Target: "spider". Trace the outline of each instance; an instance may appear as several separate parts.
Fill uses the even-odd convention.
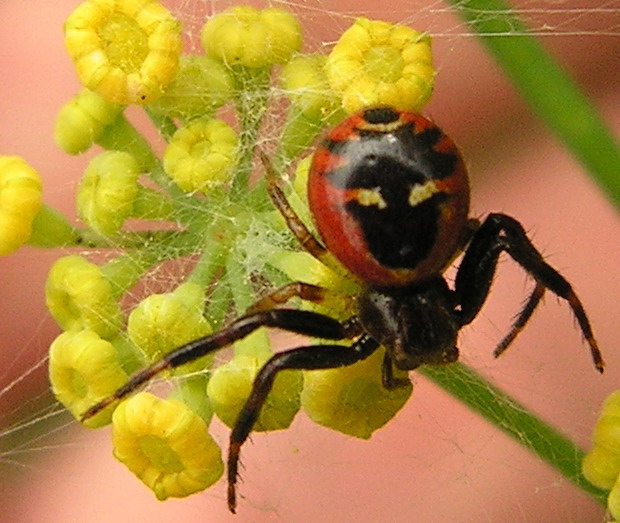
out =
[[[337,343],[297,347],[271,356],[256,376],[251,392],[231,432],[227,467],[229,511],[235,512],[240,449],[248,437],[279,371],[290,369],[314,370],[344,367],[363,360],[383,345],[386,349],[382,367],[382,382],[387,389],[401,386],[407,381],[394,377],[394,368],[409,371],[423,365],[444,365],[458,360],[457,333],[477,316],[487,298],[501,252],[507,252],[537,283],[509,331],[493,352],[497,358],[524,328],[547,289],[568,302],[589,347],[596,369],[603,373],[604,363],[582,303],[565,277],[545,262],[518,221],[504,214],[492,213],[483,221],[469,218],[469,186],[465,165],[455,143],[432,122],[421,115],[388,107],[372,107],[349,117],[329,132],[315,151],[309,176],[308,191],[309,204],[323,243],[318,241],[292,209],[276,181],[276,175],[267,157],[262,155],[270,197],[301,246],[319,260],[329,263],[330,253],[364,285],[356,298],[357,314],[342,322],[320,313],[281,307],[294,296],[317,304],[325,300],[331,291],[302,282],[290,283],[255,303],[245,314],[220,331],[177,348],[157,362],[133,375],[126,385],[82,414],[84,420],[129,394],[161,372],[176,367],[231,344],[261,327],[275,328],[325,340],[354,340],[350,346]],[[452,289],[441,273],[463,252]]]

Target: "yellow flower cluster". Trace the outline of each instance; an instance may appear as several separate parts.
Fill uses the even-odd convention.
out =
[[[84,0],[71,14],[64,25],[65,43],[83,87],[58,113],[54,134],[59,147],[69,154],[81,154],[95,144],[105,149],[91,159],[77,190],[77,211],[83,227],[72,226],[62,215],[42,205],[39,174],[18,157],[0,157],[0,254],[7,254],[27,242],[40,246],[66,246],[114,249],[114,256],[100,266],[79,255],[64,256],[51,267],[46,286],[46,305],[64,332],[51,344],[49,374],[55,396],[87,427],[96,428],[112,422],[114,454],[161,499],[186,496],[210,486],[223,474],[220,450],[207,431],[213,414],[232,428],[260,370],[272,354],[268,336],[262,329],[235,343],[233,358],[215,368],[210,354],[175,371],[172,394],[164,400],[143,392],[117,404],[114,399],[93,417],[81,418],[91,406],[114,395],[132,373],[177,348],[222,327],[233,311],[240,314],[254,301],[257,283],[273,285],[292,279],[327,288],[322,305],[306,305],[343,319],[350,316],[359,286],[329,254],[319,261],[304,253],[290,251],[288,231],[268,201],[263,181],[253,182],[253,159],[266,142],[262,135],[275,93],[284,92],[289,107],[274,155],[274,165],[283,166],[305,155],[310,144],[325,126],[364,105],[389,104],[418,111],[431,95],[434,74],[428,36],[403,26],[360,18],[342,36],[329,55],[303,54],[301,25],[295,15],[281,8],[232,7],[207,19],[199,35],[204,54],[182,54],[181,23],[157,0]],[[253,431],[286,429],[302,407],[315,422],[364,439],[392,418],[410,394],[410,387],[388,392],[381,387],[381,354],[349,368],[323,372],[286,371],[277,377]],[[176,288],[135,300],[126,296],[150,269],[178,258],[195,260],[195,266]],[[125,105],[141,105],[166,143],[154,146],[132,126]],[[301,162],[289,199],[301,218],[309,220],[305,190],[307,163]],[[133,229],[131,219],[144,221]]]
[[[583,460],[582,469],[583,474],[593,485],[604,490],[610,490],[608,498],[608,508],[615,521],[620,520],[620,391],[615,391],[605,401],[600,415],[595,427],[593,437],[593,447]]]
[[[119,362],[118,354],[112,343],[103,339],[95,331],[84,329],[64,332],[51,345],[49,355],[50,380],[55,397],[77,418],[92,405],[107,397],[126,382],[128,377]],[[97,428],[110,423],[113,410],[111,406],[83,423],[90,428]]]
[[[178,287],[171,293],[149,295],[136,306],[129,315],[127,326],[127,333],[129,337],[144,353],[149,361],[155,361],[170,351],[191,341],[205,336],[211,332],[211,327],[202,313],[204,306],[204,290],[200,285],[190,282],[186,282]],[[207,361],[200,361],[192,367],[203,368],[207,365]]]
[[[162,94],[163,90],[172,80],[176,71],[181,50],[180,24],[157,0],[87,0],[76,8],[65,23],[65,37],[66,49],[73,60],[79,77],[84,86],[93,91],[109,102],[120,104],[142,104],[149,103]]]
[[[196,192],[206,193],[215,188],[226,184],[233,175],[233,169],[237,160],[238,138],[234,130],[223,121],[213,118],[202,118],[193,120],[185,126],[176,131],[166,149],[163,161],[165,170],[168,174],[183,191],[191,193]]]
[[[184,497],[208,488],[220,478],[223,472],[223,465],[219,448],[208,432],[206,423],[182,402],[174,400],[163,400],[144,392],[136,395],[118,406],[113,415],[113,440],[115,457],[124,464],[153,491],[159,500],[164,500],[170,497]]]
[[[100,267],[79,256],[74,255],[61,258],[51,268],[46,285],[46,302],[48,308],[60,326],[67,331],[86,329],[93,331],[105,339],[110,339],[118,334],[122,321],[122,314],[110,281],[103,273]]]
[[[295,16],[279,8],[270,8],[259,10],[249,6],[237,6],[223,12],[207,21],[202,30],[201,37],[203,46],[208,55],[216,57],[229,66],[239,65],[254,68],[260,68],[288,61],[293,53],[297,52],[301,45],[301,28]]]
[[[13,156],[0,156],[0,255],[9,254],[28,241],[32,232],[33,221],[41,209],[41,180],[39,174],[21,158]]]
[[[380,21],[372,21],[366,18],[359,18],[341,37],[328,57],[326,68],[330,85],[334,90],[342,95],[344,108],[350,114],[370,105],[388,105],[402,109],[418,111],[426,104],[432,94],[435,72],[433,66],[430,42],[430,36],[405,26],[400,26]]]

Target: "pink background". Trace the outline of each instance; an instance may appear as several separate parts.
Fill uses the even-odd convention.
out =
[[[440,35],[433,41],[439,72],[434,99],[425,112],[458,142],[472,170],[473,212],[503,211],[520,219],[546,258],[574,284],[588,311],[609,368],[603,378],[595,372],[567,307],[550,295],[516,343],[498,362],[490,354],[531,285],[510,260],[503,261],[490,301],[473,325],[461,333],[462,358],[585,447],[601,400],[618,386],[620,359],[617,355],[619,224],[616,213],[572,157],[568,155],[518,97],[474,38],[461,35],[467,30],[453,16],[429,11],[443,6],[391,0],[389,11],[374,7],[364,12],[357,1],[323,0],[295,5],[304,20],[309,44],[333,41],[358,13],[405,23]],[[451,398],[413,373],[414,396],[398,417],[366,443],[314,426],[301,414],[289,431],[254,436],[244,450],[238,521],[599,521],[603,511],[571,484]],[[43,306],[43,286],[48,266],[60,253],[25,248],[12,257],[0,259],[0,326],[0,505],[2,519],[21,522],[112,521],[234,521],[226,511],[224,483],[189,499],[160,502],[112,457],[108,429],[91,432],[72,424],[37,441],[24,432],[6,433],[16,426],[19,407],[27,420],[37,415],[36,399],[47,390],[44,364],[18,383],[10,384],[42,359],[57,330]],[[44,175],[45,201],[70,213],[77,179],[86,162],[84,158],[67,158],[52,141],[55,112],[79,87],[63,46],[61,24],[78,1],[50,0],[44,2],[5,0],[0,5],[0,153],[24,155]],[[562,60],[617,134],[620,125],[619,92],[620,49],[618,36],[555,36],[543,41]],[[194,21],[222,2],[180,2],[182,16]],[[600,31],[614,27],[614,21],[602,15],[590,25]],[[217,426],[215,435],[224,445],[229,431]],[[569,3],[552,5],[569,9]]]

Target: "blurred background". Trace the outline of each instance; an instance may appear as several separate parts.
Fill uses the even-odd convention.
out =
[[[433,34],[438,75],[435,95],[425,111],[458,143],[470,167],[474,216],[497,210],[517,217],[548,261],[574,285],[588,312],[608,366],[604,377],[595,372],[568,307],[550,294],[510,350],[497,361],[491,355],[532,284],[509,259],[502,261],[488,304],[472,326],[464,330],[459,342],[463,359],[585,448],[601,402],[619,383],[618,329],[620,226],[617,213],[580,166],[532,113],[462,22],[451,14],[444,4],[392,0],[386,8],[357,0],[295,0],[271,4],[291,9],[302,19],[308,52],[334,41],[360,15],[406,24]],[[602,521],[603,510],[566,480],[439,389],[413,373],[414,396],[392,422],[364,442],[312,425],[301,413],[287,432],[254,435],[244,449],[238,521]],[[45,354],[58,329],[44,307],[44,284],[50,263],[66,252],[25,248],[0,261],[0,518],[16,522],[123,521],[234,521],[226,510],[224,482],[189,499],[161,502],[112,456],[109,429],[92,432],[54,414],[52,425],[40,418],[51,411]],[[55,113],[80,88],[63,44],[62,23],[78,2],[66,0],[31,1],[4,0],[0,5],[0,154],[22,154],[44,176],[44,201],[73,216],[75,185],[91,154],[71,159],[57,148],[52,137]],[[548,49],[565,66],[617,134],[620,128],[620,4],[566,0],[559,2],[520,2],[516,7],[524,10]],[[188,0],[165,3],[185,22],[194,43],[204,16],[227,8],[231,2]],[[216,437],[225,446],[229,430],[217,426]]]

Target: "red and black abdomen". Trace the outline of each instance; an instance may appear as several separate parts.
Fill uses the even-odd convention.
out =
[[[326,246],[349,270],[372,286],[395,286],[406,285],[441,273],[463,244],[469,209],[469,191],[467,175],[461,156],[453,142],[429,120],[417,114],[386,108],[373,108],[352,116],[328,133],[314,156],[309,178],[309,203],[319,231]]]

